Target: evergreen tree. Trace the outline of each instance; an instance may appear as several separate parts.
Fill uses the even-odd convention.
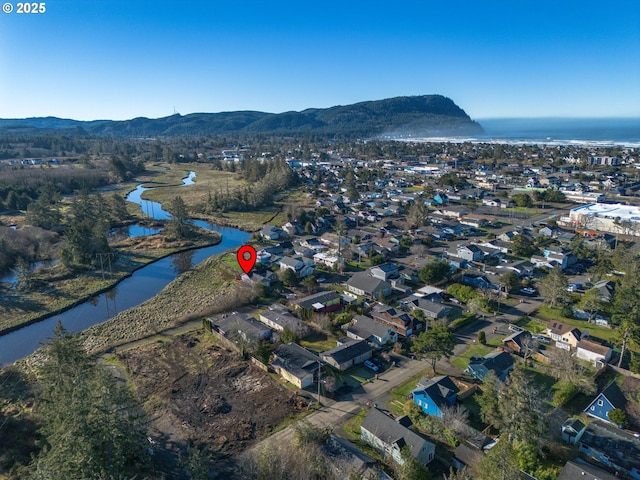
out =
[[[79,337],[72,335],[59,323],[54,331],[54,336],[46,347],[47,360],[39,371],[39,384],[41,392],[38,401],[43,424],[41,431],[45,445],[32,463],[33,478],[45,480],[98,478],[109,480],[132,478],[132,474],[146,468],[145,436],[142,427],[141,408],[134,399],[128,386],[117,384],[113,376],[93,361],[84,350]]]

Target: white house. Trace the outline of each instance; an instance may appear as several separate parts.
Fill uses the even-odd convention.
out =
[[[582,360],[588,361],[595,366],[597,366],[599,362],[604,363],[608,362],[611,358],[612,354],[612,349],[606,346],[590,340],[582,339],[577,344],[576,357]]]

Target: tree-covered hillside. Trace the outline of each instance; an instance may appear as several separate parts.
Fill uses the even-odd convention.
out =
[[[102,121],[84,122],[54,118],[0,119],[0,133],[19,129],[21,133],[36,133],[41,129],[64,129],[68,132],[86,133],[94,135],[121,136],[127,137],[155,136],[214,135],[243,134],[274,134],[278,135],[303,134],[319,134],[333,136],[367,138],[389,135],[394,136],[464,135],[482,133],[482,126],[470,119],[468,115],[450,99],[439,95],[400,97],[321,109],[310,108],[300,112],[287,112],[276,114],[252,111],[245,111],[214,113],[199,113],[182,116],[178,114],[158,119],[139,118],[123,121]]]

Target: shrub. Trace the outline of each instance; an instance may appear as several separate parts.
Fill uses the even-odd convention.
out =
[[[554,392],[553,401],[554,405],[558,406],[563,404],[569,400],[577,391],[577,387],[573,383],[567,382],[562,382],[562,383],[555,393]]]

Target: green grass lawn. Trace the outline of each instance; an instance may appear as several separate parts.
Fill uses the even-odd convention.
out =
[[[301,346],[313,351],[319,353],[329,350],[337,346],[337,338],[333,335],[328,334],[324,332],[315,331],[309,335],[299,342]]]
[[[470,345],[468,349],[461,355],[452,360],[451,363],[455,365],[464,370],[468,365],[469,361],[472,356],[483,356],[495,349],[493,347],[487,346],[475,343]]]
[[[406,401],[407,397],[415,388],[417,383],[423,376],[432,377],[432,370],[429,368],[425,368],[425,371],[419,373],[390,391],[390,395],[391,395],[393,399],[403,403]]]
[[[591,336],[615,343],[617,334],[614,329],[599,326],[588,322],[584,320],[575,319],[562,316],[560,308],[555,307],[551,307],[547,305],[542,305],[537,312],[537,317],[549,321],[559,321],[576,327],[584,331],[584,330],[588,331]]]
[[[345,422],[342,426],[342,428],[347,435],[349,440],[358,440],[360,437],[360,431],[361,425],[367,413],[367,409],[363,408],[354,416]]]
[[[546,325],[542,322],[532,318],[528,317],[521,317],[524,320],[516,322],[518,326],[530,331],[535,334],[539,334],[546,329]]]

